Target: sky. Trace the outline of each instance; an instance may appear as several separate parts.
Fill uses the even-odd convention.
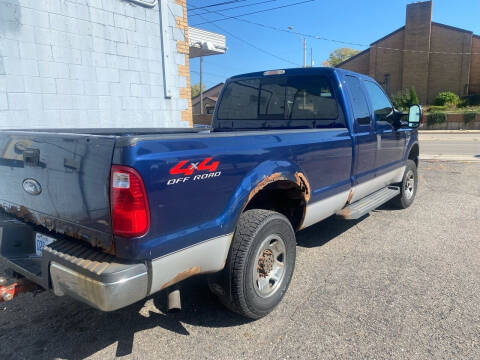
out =
[[[341,47],[350,47],[362,51],[371,43],[404,25],[406,5],[415,1],[409,0],[318,0],[240,18],[285,30],[286,32],[269,29],[234,19],[211,22],[229,16],[233,16],[305,1],[307,0],[268,0],[236,0],[187,0],[189,25],[226,35],[227,54],[204,57],[203,64],[204,82],[207,89],[233,75],[249,72],[294,67],[303,65],[303,46],[301,38],[288,30],[290,26],[297,32],[361,45],[349,45],[327,40],[307,39],[308,57],[306,63],[310,64],[310,49],[312,49],[315,66],[319,66],[327,59],[330,52]],[[480,36],[480,0],[433,0],[433,21],[468,30]],[[199,58],[190,60],[191,78],[192,85],[199,82]],[[228,4],[200,9],[196,8],[230,1]],[[248,5],[242,8],[226,10],[225,8]],[[224,16],[212,12],[221,12]]]

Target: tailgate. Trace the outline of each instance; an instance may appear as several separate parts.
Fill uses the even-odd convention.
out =
[[[85,134],[66,134],[28,131],[24,132],[0,131],[0,208],[22,220],[36,225],[47,230],[87,241],[94,246],[98,246],[108,250],[112,250],[112,239],[109,200],[109,180],[112,157],[115,141],[114,136],[97,136]]]

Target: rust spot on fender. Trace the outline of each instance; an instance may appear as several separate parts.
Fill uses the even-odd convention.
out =
[[[295,173],[295,177],[297,185],[299,185],[300,189],[304,192],[305,202],[308,203],[310,199],[311,192],[309,183],[304,174],[300,172],[296,172],[298,173]]]
[[[200,273],[201,269],[199,266],[194,266],[178,274],[172,279],[166,283],[161,286],[160,290],[162,290],[171,286],[181,281],[198,274]]]
[[[269,184],[279,180],[288,180],[283,176],[280,174],[282,173],[275,173],[269,176],[265,176],[263,180],[258,183],[250,193],[248,199],[247,203],[259,192],[266,186]]]

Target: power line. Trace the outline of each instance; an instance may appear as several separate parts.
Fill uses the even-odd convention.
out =
[[[210,11],[212,10],[206,12],[217,14],[225,17],[223,20],[233,19],[254,25],[273,30],[290,34],[295,34],[300,36],[317,40],[327,41],[341,44],[355,46],[380,49],[392,51],[410,52],[417,53],[442,54],[445,55],[480,55],[480,53],[468,52],[453,52],[435,51],[421,50],[403,49],[386,47],[378,46],[372,46],[369,44],[358,43],[341,40],[333,39],[321,36],[305,33],[293,31],[273,26],[255,22],[250,20],[239,18],[236,16],[227,16],[218,11]],[[310,0],[315,1],[317,0]]]
[[[215,62],[211,61],[210,57],[206,57],[205,59],[204,57],[204,62],[211,65],[215,67],[223,67],[231,70],[236,72],[240,71],[244,71],[246,69],[235,66],[236,67],[234,67],[230,65],[221,64],[221,65]]]
[[[270,11],[288,7],[299,5],[316,1],[317,0],[304,0],[306,1],[302,1],[291,4],[288,4],[276,7],[261,10],[253,12],[242,14],[241,14],[234,16],[229,16],[222,19],[218,19],[204,22],[195,24],[191,26],[196,26],[223,21],[231,19],[236,19],[239,17],[262,13]],[[226,15],[221,14],[224,16]]]
[[[393,48],[377,46],[372,46],[368,48],[372,48],[379,49],[394,51],[408,52],[419,53],[437,54],[446,55],[480,55],[480,53],[468,52],[449,52],[437,51],[419,50],[405,49]]]
[[[295,34],[304,37],[320,40],[328,41],[348,45],[366,47],[370,45],[368,45],[345,41],[337,40],[319,36],[292,31],[285,28],[281,28],[270,25],[255,22],[250,20],[239,18],[236,16],[230,16],[229,18],[224,14],[218,11],[206,10],[206,12],[211,13],[217,14],[225,17],[224,19],[226,20],[231,18],[240,21],[250,24],[273,30],[290,34]]]
[[[229,1],[218,3],[213,4],[200,7],[195,8],[191,8],[187,10],[190,11],[202,9],[212,7],[220,6],[229,4],[234,3],[248,1],[246,0],[232,0],[230,1]]]
[[[202,70],[203,74],[205,74],[213,76],[224,79],[228,78],[228,76],[220,75],[221,74],[212,73],[203,71]],[[192,72],[198,74],[200,74],[200,72],[195,70],[189,70]]]
[[[227,34],[248,45],[257,50],[270,56],[283,61],[287,63],[291,64],[295,66],[300,66],[300,64],[291,61],[287,59],[274,54],[251,43],[229,32],[215,24],[212,24]]]
[[[286,62],[295,66],[299,66],[300,65],[296,63],[289,60],[276,55],[251,43],[250,42],[239,37],[235,35],[223,28],[216,24],[211,24],[215,27],[224,33],[225,33],[238,40],[261,52],[273,57],[279,60]],[[202,19],[209,20],[204,17],[204,16],[200,15],[199,15]]]
[[[234,9],[256,6],[267,3],[279,1],[280,0],[267,0],[265,1],[257,2],[244,5],[237,6],[226,8],[222,8],[221,11],[226,11]],[[212,11],[206,10],[205,11],[201,13],[193,14],[189,15],[190,17],[195,16],[197,16],[205,14],[212,13]]]

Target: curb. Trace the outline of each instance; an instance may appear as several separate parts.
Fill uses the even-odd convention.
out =
[[[420,154],[419,159],[423,161],[435,161],[456,162],[476,163],[480,163],[480,159],[473,155],[438,155]]]
[[[480,134],[480,130],[418,130],[419,134]]]

